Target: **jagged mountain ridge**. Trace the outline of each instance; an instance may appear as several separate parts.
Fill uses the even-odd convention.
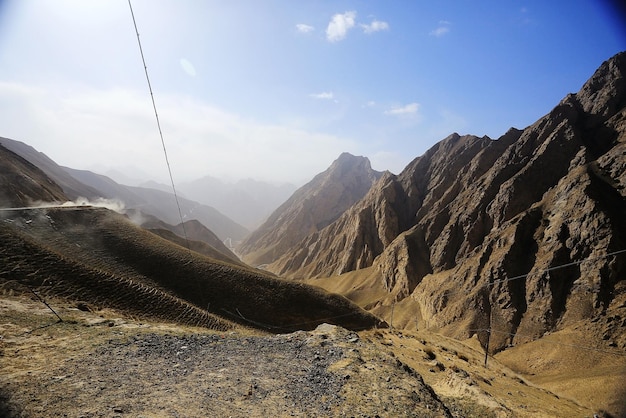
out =
[[[267,221],[242,242],[238,249],[245,261],[252,265],[260,265],[272,263],[306,236],[321,230],[337,219],[346,210],[363,197],[382,174],[372,169],[369,160],[365,157],[354,156],[348,153],[342,153],[331,165],[328,169],[314,177],[310,182],[300,188],[284,203],[271,214]]]
[[[395,301],[411,297],[422,312],[415,313],[441,328],[463,321],[464,327],[455,331],[460,338],[470,336],[470,330],[499,324],[504,332],[492,342],[491,348],[496,351],[511,343],[539,337],[549,330],[565,326],[578,319],[592,317],[618,305],[623,298],[626,254],[607,255],[626,248],[626,174],[626,110],[626,53],[621,53],[604,63],[578,93],[568,95],[548,114],[524,130],[511,129],[499,139],[453,134],[410,163],[399,175],[387,174],[376,183],[365,197],[329,226],[307,237],[267,269],[291,277],[324,277],[373,266]],[[569,268],[546,272],[550,268],[585,259],[590,261]],[[614,328],[607,338],[615,338],[626,348],[626,338]],[[506,279],[527,274],[524,278],[512,282]]]

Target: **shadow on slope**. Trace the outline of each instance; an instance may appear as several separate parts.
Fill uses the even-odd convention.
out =
[[[186,250],[134,225],[123,216],[105,209],[82,207],[13,212],[11,217],[0,222],[0,240],[5,244],[0,254],[5,266],[0,272],[0,281],[14,280],[44,289],[49,293],[123,310],[138,316],[148,316],[224,330],[232,327],[232,321],[274,332],[287,332],[300,329],[312,329],[324,321],[353,329],[370,328],[380,323],[376,317],[362,310],[345,298],[311,286],[281,280],[251,268],[229,264]]]

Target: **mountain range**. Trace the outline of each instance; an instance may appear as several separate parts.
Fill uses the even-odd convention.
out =
[[[241,244],[240,251],[244,260],[264,264],[266,269],[284,277],[307,279],[334,276],[338,287],[345,273],[371,268],[390,297],[388,302],[380,302],[374,312],[383,313],[384,306],[405,300],[413,306],[413,315],[458,338],[468,338],[478,329],[497,327],[503,334],[491,337],[490,350],[495,353],[513,344],[530,341],[579,321],[595,319],[614,311],[624,316],[626,256],[626,54],[620,54],[603,64],[578,93],[568,95],[549,113],[524,130],[512,128],[498,139],[454,133],[411,162],[398,176],[387,172],[378,179],[363,168],[357,176],[352,173],[341,178],[349,182],[356,177],[373,181],[361,199],[340,181],[314,181],[298,190],[290,200],[274,212],[268,222]],[[605,338],[626,350],[626,335],[621,327],[607,327]],[[340,158],[325,175],[354,167],[347,160]],[[354,196],[356,202],[343,206],[336,205],[332,194]],[[310,220],[327,215],[329,222],[316,224]],[[271,248],[272,257],[261,258]]]
[[[413,330],[479,346],[491,357],[544,388],[612,416],[626,416],[626,331],[626,53],[621,53],[604,62],[577,93],[569,94],[546,115],[524,129],[512,128],[499,138],[453,133],[413,160],[398,174],[374,171],[366,157],[342,153],[329,168],[287,197],[291,186],[267,189],[262,183],[244,182],[219,197],[198,202],[179,197],[180,212],[172,194],[153,188],[124,186],[96,173],[62,167],[24,143],[0,137],[0,222],[1,256],[0,283],[16,291],[21,286],[35,287],[44,294],[123,311],[130,315],[228,331],[241,326],[279,333],[313,328],[327,320],[353,330],[378,327],[398,330],[397,341]],[[80,201],[69,206],[23,208],[53,202],[60,204],[78,197],[113,199],[123,203],[122,214]],[[209,177],[180,186],[183,195],[199,196],[222,187]],[[267,206],[256,204],[251,189],[272,196]],[[229,217],[254,227],[274,204],[277,208],[252,232]],[[445,371],[432,356],[430,372]],[[258,207],[257,213],[238,206],[243,202]],[[449,407],[442,407],[440,416],[454,416]],[[206,203],[219,202],[226,215]],[[491,379],[480,383],[485,390],[496,382]],[[593,380],[593,394],[581,383]],[[448,370],[448,388],[456,372]]]

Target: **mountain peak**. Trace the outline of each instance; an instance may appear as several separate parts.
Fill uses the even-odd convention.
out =
[[[328,169],[317,175],[308,183],[299,189],[269,217],[266,222],[243,242],[239,249],[245,261],[253,265],[268,264],[274,262],[281,255],[309,234],[318,232],[333,222],[366,194],[382,174],[372,169],[368,158],[344,152],[334,161]]]
[[[589,320],[624,304],[626,297],[624,281],[626,258],[621,252],[626,241],[626,174],[626,53],[621,53],[603,63],[578,93],[569,95],[549,113],[523,130],[511,129],[498,139],[453,133],[413,161],[397,176],[387,175],[380,179],[365,197],[323,230],[316,230],[284,253],[269,269],[286,277],[310,278],[332,276],[368,267],[389,294],[386,301],[407,300],[423,318],[464,339],[472,335],[472,328],[489,328],[495,323],[504,334],[491,337],[491,350],[504,350],[512,343],[525,342],[584,320]],[[615,338],[614,345],[626,349],[626,339],[616,331],[606,331],[604,339]],[[389,304],[381,303],[375,312],[388,312]],[[576,265],[571,268],[552,272],[556,267]]]
[[[584,112],[592,116],[595,116],[595,120],[601,121],[611,115],[615,114],[617,110],[623,107],[626,100],[626,52],[621,52],[604,62],[596,71],[575,96],[580,104]]]

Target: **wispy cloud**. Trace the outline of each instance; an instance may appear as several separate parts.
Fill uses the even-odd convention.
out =
[[[105,172],[113,168],[125,172],[128,166],[145,173],[153,180],[164,181],[168,178],[163,159],[162,149],[155,126],[153,109],[144,92],[118,89],[101,90],[67,85],[56,85],[52,87],[36,87],[0,81],[0,108],[8,110],[0,113],[0,124],[3,128],[2,136],[26,142],[62,165],[80,169],[88,169]],[[221,177],[246,178],[297,182],[309,179],[326,168],[343,151],[358,152],[359,145],[352,140],[289,125],[258,122],[185,96],[162,94],[159,98],[159,114],[175,179],[179,181],[210,175]]]
[[[335,42],[343,40],[346,36],[349,30],[355,27],[356,11],[348,11],[342,14],[335,14],[331,19],[326,30],[326,37],[329,42]]]
[[[364,33],[368,34],[380,31],[388,30],[389,29],[389,25],[387,22],[375,20],[368,24],[360,24],[361,28],[363,28]]]
[[[384,114],[388,115],[399,116],[408,116],[417,115],[420,105],[414,102],[415,103],[410,103],[403,106],[395,106],[388,110],[384,111]]]
[[[445,35],[450,32],[450,30],[451,22],[444,20],[442,20],[438,22],[439,26],[435,29],[430,32],[429,35],[432,36],[437,37],[441,37]]]
[[[301,33],[309,33],[315,30],[315,29],[313,26],[301,23],[300,23],[296,25],[296,27],[297,31]]]
[[[311,97],[315,99],[325,99],[329,100],[334,98],[334,93],[332,92],[324,92],[320,93],[315,93],[308,95]]]

